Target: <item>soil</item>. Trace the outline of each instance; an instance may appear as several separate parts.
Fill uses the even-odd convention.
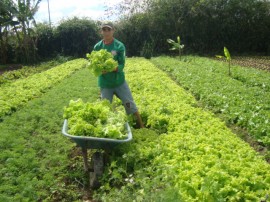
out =
[[[265,70],[270,71],[270,58],[268,57],[236,57],[232,60],[232,64],[234,65],[238,65],[246,67],[250,67]]]
[[[11,71],[19,69],[23,67],[23,65],[21,64],[6,64],[8,65],[4,65],[0,67],[0,75],[7,71]]]
[[[231,63],[232,61],[232,65],[238,65],[240,66],[254,68],[263,70],[270,71],[270,57],[268,56],[259,56],[249,57],[245,57],[235,56],[237,57],[233,57]],[[211,59],[218,60],[218,61],[222,61],[226,62],[226,60],[224,59],[220,59],[215,57],[211,57]]]
[[[232,131],[235,134],[250,145],[256,151],[264,157],[266,161],[270,164],[270,153],[267,147],[263,145],[254,138],[249,135],[247,131],[234,125],[228,125],[228,126]]]

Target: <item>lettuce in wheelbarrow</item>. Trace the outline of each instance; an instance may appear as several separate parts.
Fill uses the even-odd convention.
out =
[[[127,117],[124,111],[116,111],[112,106],[108,100],[97,101],[92,103],[88,102],[84,102],[80,99],[75,101],[71,100],[68,106],[64,107],[64,118],[68,120],[68,133],[72,135],[79,136],[86,136],[107,138],[118,139],[127,139],[127,133],[125,129],[124,125],[127,120]]]

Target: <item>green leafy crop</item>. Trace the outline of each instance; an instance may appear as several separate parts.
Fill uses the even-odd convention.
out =
[[[80,136],[87,136],[108,138],[119,139],[125,139],[127,136],[124,126],[127,119],[125,113],[122,111],[113,112],[111,104],[107,100],[99,101],[92,103],[84,103],[80,98],[76,101],[71,100],[68,106],[64,108],[64,118],[68,119],[69,129],[69,133],[73,135]]]
[[[76,71],[80,69],[84,68],[87,62],[85,59],[77,59],[62,64],[48,70],[40,73],[34,74],[23,79],[19,79],[13,82],[9,85],[5,85],[1,86],[0,91],[0,122],[5,115],[9,115],[27,103],[28,101],[41,96],[43,94],[49,89],[53,87],[57,83],[61,81],[65,78],[69,76]]]
[[[229,124],[234,124],[247,130],[251,136],[268,147],[270,147],[270,114],[269,110],[270,98],[270,94],[267,90],[267,86],[269,74],[266,72],[253,71],[253,73],[247,73],[247,68],[233,68],[237,72],[232,76],[225,76],[226,68],[222,63],[213,61],[205,58],[193,57],[192,62],[186,63],[167,57],[161,57],[152,59],[152,62],[164,71],[168,72],[185,88],[189,89],[205,107],[222,116],[223,119]],[[259,75],[264,80],[257,80],[255,75]],[[241,74],[242,82],[238,81],[237,78]],[[266,83],[266,87],[264,89],[264,83]],[[260,75],[265,75],[264,77]]]
[[[111,53],[104,49],[102,49],[98,51],[92,51],[91,54],[87,54],[86,57],[88,58],[89,62],[88,67],[96,77],[102,74],[102,72],[111,72],[116,69],[117,65],[118,65],[116,61],[113,59],[113,55]]]
[[[146,117],[146,125],[149,129],[132,130],[134,140],[120,146],[111,157],[111,163],[106,167],[101,188],[95,192],[94,199],[98,201],[123,201],[127,202],[138,201],[172,201],[200,201],[204,202],[217,201],[266,201],[270,192],[270,165],[265,161],[247,144],[240,139],[227,128],[225,124],[208,111],[198,108],[193,97],[186,91],[169,78],[167,74],[159,70],[149,61],[139,58],[129,58],[126,64],[127,79],[143,119]],[[181,68],[177,66],[180,61],[174,60],[174,66],[164,65],[164,66]],[[191,66],[182,69],[187,71]]]

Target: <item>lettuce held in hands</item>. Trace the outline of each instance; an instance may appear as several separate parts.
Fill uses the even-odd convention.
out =
[[[87,54],[86,57],[88,58],[89,62],[88,67],[92,72],[95,76],[97,76],[101,75],[103,71],[110,72],[112,72],[117,67],[118,63],[113,59],[113,55],[111,53],[104,49],[102,49],[98,51],[92,51],[91,54]]]

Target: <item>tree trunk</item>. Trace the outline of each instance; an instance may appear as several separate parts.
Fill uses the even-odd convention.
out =
[[[29,43],[30,39],[29,39],[27,34],[26,29],[25,21],[23,21],[21,22],[22,26],[23,40],[23,53],[25,60],[24,62],[29,63],[30,61],[29,45]]]
[[[7,53],[8,47],[7,48],[8,42],[7,31],[5,32],[6,34],[6,40],[4,40],[4,32],[2,32],[2,27],[0,27],[0,42],[1,50],[0,55],[1,53],[0,58],[1,58],[0,60],[1,64],[6,64],[8,59],[8,57]],[[5,27],[5,31],[7,28],[8,27]]]
[[[16,49],[16,51],[17,58],[19,54],[21,56],[19,57],[24,57],[23,54],[24,56],[23,47],[23,43],[21,38],[16,27],[17,26],[13,26],[17,37],[19,49],[19,53]],[[18,58],[17,59],[18,61]]]

